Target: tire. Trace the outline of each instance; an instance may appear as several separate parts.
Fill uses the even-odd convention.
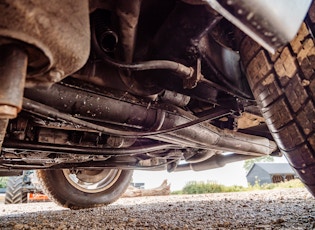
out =
[[[77,209],[97,207],[107,205],[117,200],[127,189],[131,181],[133,172],[132,170],[105,169],[103,170],[82,170],[74,172],[67,170],[37,170],[37,176],[43,189],[43,191],[51,200],[64,207],[72,209]],[[95,187],[91,188],[90,184]]]
[[[273,55],[269,53],[247,36],[240,42],[240,53],[242,61],[251,89],[269,129],[281,152],[285,154],[289,162],[311,193],[315,196],[315,102],[315,82],[314,78],[315,58],[315,53],[314,40],[312,34],[306,24],[303,24],[294,40],[285,47],[279,50]]]
[[[23,191],[24,183],[24,175],[20,176],[10,177],[7,182],[7,185],[5,197],[5,204],[14,204],[27,203],[28,199],[27,194],[28,193]]]

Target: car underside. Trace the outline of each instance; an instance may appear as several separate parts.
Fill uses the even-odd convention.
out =
[[[250,1],[154,0],[125,1],[121,0],[59,1],[52,0],[49,4],[41,0],[25,1],[3,1],[0,5],[0,73],[0,140],[3,148],[0,157],[0,175],[15,175],[24,170],[36,169],[44,190],[52,199],[63,206],[73,208],[84,208],[108,204],[118,199],[128,186],[132,176],[132,170],[166,170],[170,172],[186,170],[205,170],[223,166],[228,163],[267,155],[280,156],[284,153],[312,193],[315,182],[313,169],[315,144],[314,123],[314,67],[313,17],[311,1],[295,2],[302,9],[290,19],[297,25],[284,30],[279,24],[290,12],[285,6],[279,6],[286,15],[267,18],[268,5],[262,3],[250,5]]]

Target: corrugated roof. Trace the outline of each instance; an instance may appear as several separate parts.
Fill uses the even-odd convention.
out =
[[[288,163],[254,163],[253,167],[259,167],[264,170],[269,174],[271,175],[280,174],[295,174],[295,173],[291,167]]]

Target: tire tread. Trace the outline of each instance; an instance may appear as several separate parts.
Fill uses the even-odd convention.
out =
[[[252,41],[249,37],[244,37],[240,45],[240,52],[250,86],[268,126],[279,148],[286,156],[289,162],[293,167],[304,183],[308,186],[310,191],[315,195],[315,177],[315,108],[314,104],[315,86],[314,74],[315,62],[315,48],[314,41],[306,24],[303,24],[295,39],[285,47],[277,51],[274,55],[270,54],[260,46]]]
[[[13,177],[10,177],[7,182],[7,185],[5,197],[5,204],[12,204],[27,203],[27,192],[26,194],[23,190],[24,181],[23,183],[23,176],[17,176]]]

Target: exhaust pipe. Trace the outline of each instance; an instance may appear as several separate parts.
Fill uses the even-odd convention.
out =
[[[208,160],[196,163],[184,164],[179,165],[175,168],[174,172],[178,172],[190,170],[196,171],[200,171],[218,168],[223,167],[228,163],[239,162],[239,161],[251,159],[256,157],[258,156],[234,154],[233,152],[233,154],[223,155],[216,155],[208,159]]]
[[[173,127],[179,127],[198,119],[198,118],[176,107],[171,108],[171,110],[155,107],[148,108],[146,104],[129,99],[124,100],[118,96],[99,94],[92,93],[71,85],[55,84],[51,88],[46,90],[38,89],[25,89],[25,97],[35,101],[36,106],[32,106],[32,101],[24,99],[28,102],[23,104],[23,108],[30,112],[34,112],[48,116],[62,117],[62,119],[74,123],[109,134],[119,136],[133,136],[161,141],[178,145],[183,148],[191,147],[192,148],[215,150],[227,152],[234,152],[246,155],[252,155],[257,156],[268,155],[276,151],[277,147],[275,143],[266,138],[244,134],[229,130],[222,130],[210,124],[205,122],[179,129]],[[87,120],[104,122],[130,126],[139,128],[143,130],[161,130],[156,132],[130,132],[111,129],[88,122]],[[226,114],[226,110],[222,110],[222,114]],[[77,117],[85,119],[74,118],[72,115]]]

